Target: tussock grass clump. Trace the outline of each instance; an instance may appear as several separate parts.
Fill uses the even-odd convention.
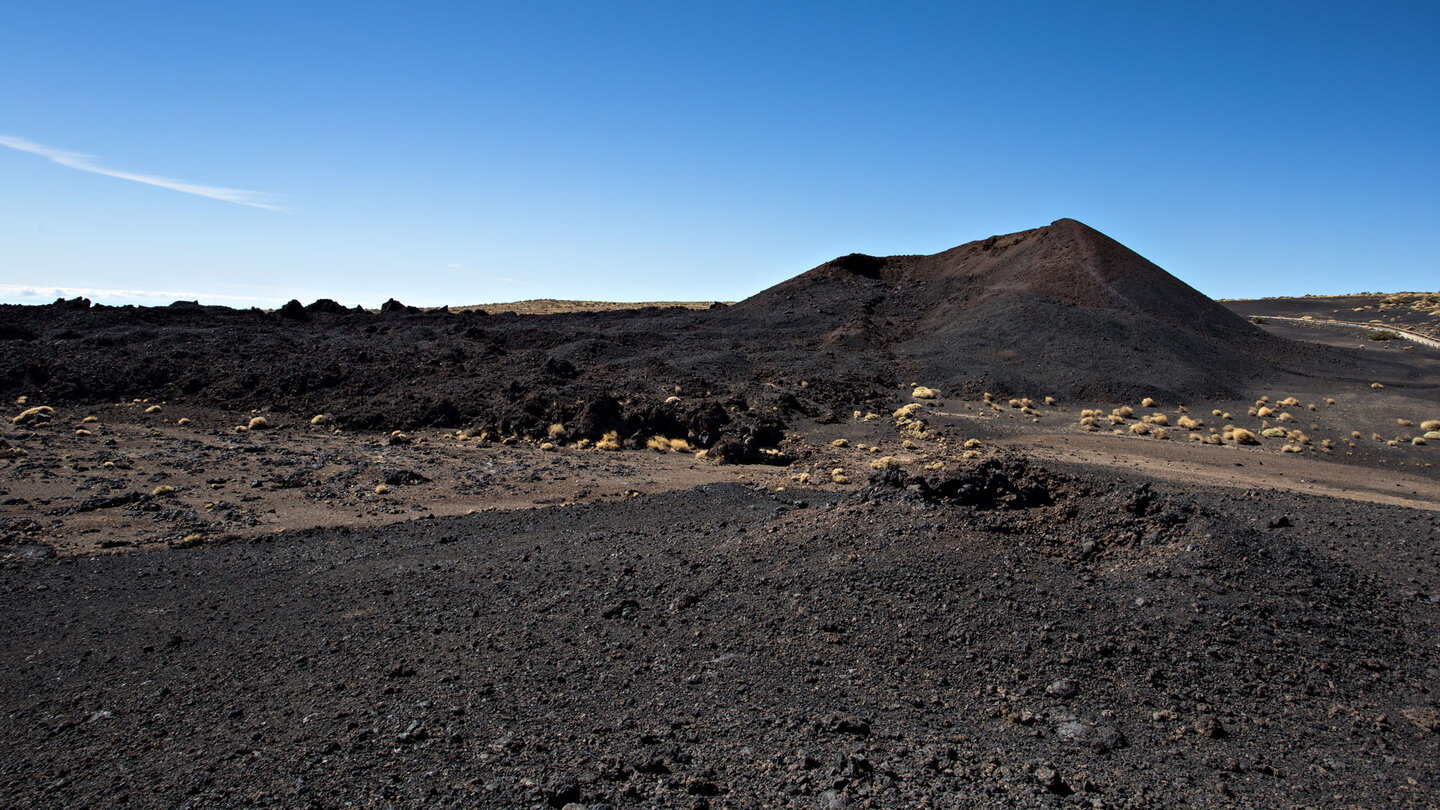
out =
[[[1130,425],[1130,432],[1136,435],[1143,436],[1150,433],[1150,426],[1144,422],[1135,422]]]
[[[1426,441],[1422,436],[1418,436],[1411,439],[1411,444],[1415,446],[1421,446],[1426,445]]]
[[[1054,406],[1058,404],[1058,400],[1053,396],[1048,395],[1044,397],[1044,404],[1047,406]]]
[[[873,460],[870,464],[871,468],[878,470],[895,470],[901,467],[900,461],[890,456],[886,456]]]
[[[924,469],[933,471],[945,469],[945,462],[942,460],[936,460],[924,466]]]
[[[1423,434],[1423,438],[1433,441],[1436,440],[1440,440],[1440,431],[1433,430],[1427,432]]]
[[[1372,382],[1370,387],[1374,390],[1380,390],[1385,387],[1382,383],[1376,382]]]
[[[323,426],[329,424],[332,420],[331,416],[321,413],[323,414],[317,414],[310,419],[310,424],[313,426]]]
[[[1287,435],[1287,431],[1283,428],[1277,427],[1271,427],[1262,429],[1261,435],[1267,438],[1283,438]]]
[[[149,414],[159,413],[163,411],[160,405],[152,405],[144,409],[144,413]]]
[[[977,459],[981,457],[980,451],[972,449],[970,450],[966,450],[960,455],[964,459]]]
[[[654,436],[647,440],[646,447],[657,452],[667,452],[670,448],[669,439],[659,436]]]
[[[1103,411],[1098,409],[1083,409],[1080,413],[1080,417],[1083,419],[1088,417],[1092,418],[1096,418],[1104,415]]]
[[[1313,403],[1309,403],[1306,407],[1308,411],[1312,411],[1313,412],[1318,410],[1317,404]]]
[[[1243,428],[1237,428],[1230,433],[1231,439],[1236,445],[1255,445],[1260,444],[1259,439],[1250,431]]]
[[[256,416],[249,420],[247,427],[247,429],[252,431],[269,429],[271,426],[268,420],[262,416]]]
[[[913,440],[907,439],[902,442],[902,448],[908,450],[916,450],[919,446]]]
[[[1112,426],[1122,424],[1125,422],[1125,418],[1116,413],[1111,413],[1106,418]]]
[[[1397,418],[1397,424],[1400,426],[1413,426],[1413,422],[1410,420],[1402,418]]]
[[[1142,407],[1150,408],[1155,406],[1155,400],[1151,397],[1146,396],[1142,399],[1141,403]]]
[[[832,446],[839,448],[843,448],[849,446],[849,441],[844,438],[837,438],[831,442]]]
[[[1086,431],[1098,431],[1099,429],[1096,418],[1093,416],[1085,416],[1080,419],[1080,424]]]
[[[75,436],[81,436],[81,437],[93,435],[91,431],[83,428],[74,430]]]
[[[550,442],[542,442],[539,446],[540,451],[553,451],[556,449],[556,445]]]
[[[921,386],[916,386],[911,394],[914,399],[934,399],[938,397],[938,391],[929,387]]]
[[[547,430],[547,436],[552,441],[564,438],[567,431],[564,425],[560,423],[552,423]]]
[[[99,421],[98,418],[92,415],[88,415],[81,420],[82,423],[95,423]],[[1437,425],[1440,425],[1438,422]]]
[[[1276,404],[1281,407],[1293,407],[1299,405],[1299,400],[1292,396],[1282,399]]]
[[[1222,417],[1222,411],[1219,409],[1212,409],[1212,416],[1218,417]]]
[[[982,443],[978,439],[972,438],[968,438],[963,444],[964,449],[974,449],[980,447]]]
[[[1440,431],[1440,420],[1426,420],[1421,422],[1420,427],[1426,431]]]
[[[620,440],[617,431],[610,431],[601,436],[603,437],[595,443],[596,450],[609,451],[617,451],[621,450]]]
[[[1159,440],[1164,440],[1168,438],[1168,432],[1162,427],[1155,427],[1151,432],[1152,437]]]
[[[162,497],[170,495],[175,492],[175,487],[168,485],[161,485],[153,489],[151,495],[154,497]]]
[[[1377,432],[1372,432],[1372,439],[1376,441],[1383,441],[1385,440],[1383,436]]]
[[[191,424],[191,419],[183,417],[176,421],[176,426],[186,426]]]
[[[1165,426],[1169,425],[1169,421],[1167,415],[1163,413],[1155,412],[1142,420],[1152,425]]]
[[[838,467],[831,470],[831,479],[832,483],[844,485],[849,482],[849,480],[844,469]]]
[[[923,406],[919,403],[910,403],[896,410],[892,414],[892,418],[899,420],[907,419],[917,412],[923,410]]]
[[[1111,415],[1117,415],[1125,419],[1134,418],[1134,409],[1127,405],[1113,410]]]
[[[1191,431],[1197,430],[1203,426],[1203,422],[1187,416],[1180,416],[1177,422],[1177,426],[1186,430]]]
[[[383,483],[377,485],[374,489],[375,494],[379,495],[383,495],[388,494],[391,490],[389,486]]]
[[[19,425],[32,425],[47,422],[55,416],[55,410],[49,406],[37,406],[29,408],[12,418],[12,423]]]
[[[1282,412],[1276,417],[1278,421],[1285,422],[1294,422],[1296,418],[1287,412]]]
[[[1253,415],[1259,418],[1265,418],[1275,414],[1275,410],[1267,406],[1263,406],[1256,409],[1255,413]]]
[[[1281,447],[1281,453],[1299,453],[1303,452],[1304,448],[1296,445],[1288,444]]]

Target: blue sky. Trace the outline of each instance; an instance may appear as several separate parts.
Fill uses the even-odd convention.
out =
[[[390,296],[424,306],[545,297],[621,300],[736,300],[843,253],[926,253],[1071,216],[1106,232],[1213,297],[1440,288],[1440,6],[1430,3],[1223,2],[741,3],[66,2],[11,5],[0,28],[0,301],[36,302],[79,291],[105,303],[164,303],[181,298],[246,307],[325,297],[374,307]]]

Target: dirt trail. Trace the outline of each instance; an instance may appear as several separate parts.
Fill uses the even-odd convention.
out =
[[[1440,511],[1440,479],[1419,473],[1355,467],[1327,459],[1280,454],[1231,446],[1184,445],[1120,437],[1079,434],[1048,434],[1017,438],[1012,446],[1035,457],[1090,467],[1098,471],[1120,469],[1180,484],[1194,484],[1243,490],[1267,489]]]

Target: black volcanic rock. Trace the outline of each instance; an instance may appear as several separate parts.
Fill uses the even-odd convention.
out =
[[[852,409],[884,410],[910,382],[938,388],[944,396],[993,394],[1111,401],[1148,395],[1170,401],[1236,394],[1262,379],[1354,364],[1343,352],[1271,337],[1110,238],[1071,219],[1044,227],[969,243],[931,256],[843,256],[731,306],[699,310],[652,308],[521,317],[417,310],[391,298],[381,309],[402,317],[305,317],[335,310],[334,302],[289,303],[282,315],[217,307],[0,307],[7,351],[0,354],[0,394],[36,396],[55,404],[148,396],[214,407],[334,414],[340,425],[385,431],[424,426],[467,426],[543,438],[551,424],[567,424],[571,440],[615,431],[630,442],[661,434],[708,448],[724,441],[722,457],[752,458],[787,421],[800,417],[847,418]]]

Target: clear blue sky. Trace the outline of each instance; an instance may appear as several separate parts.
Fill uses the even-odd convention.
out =
[[[730,3],[249,2],[242,3],[12,3],[0,26],[0,300],[29,302],[81,291],[98,301],[164,303],[180,298],[247,306],[326,297],[373,307],[390,296],[421,306],[545,297],[623,300],[738,299],[843,253],[923,253],[1072,216],[1110,234],[1213,297],[1440,289],[1440,4],[1291,2]]]

